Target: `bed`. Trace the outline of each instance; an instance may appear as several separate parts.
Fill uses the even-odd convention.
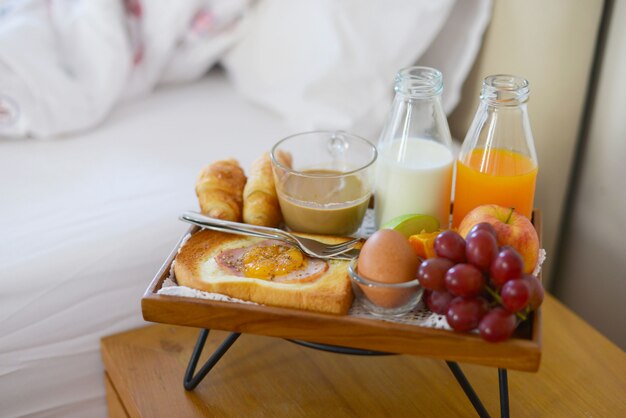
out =
[[[245,168],[271,144],[290,132],[278,117],[236,95],[222,72],[213,71],[199,82],[184,86],[161,89],[145,99],[120,107],[104,125],[89,133],[44,142],[26,141],[0,143],[1,232],[0,259],[2,282],[0,292],[0,416],[103,416],[105,405],[99,346],[99,337],[144,325],[140,311],[140,300],[147,283],[187,226],[176,218],[181,211],[198,208],[193,185],[200,168],[214,159],[235,156]]]

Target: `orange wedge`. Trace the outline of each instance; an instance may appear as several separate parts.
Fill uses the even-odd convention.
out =
[[[413,248],[416,253],[420,258],[425,259],[436,257],[436,254],[434,248],[434,243],[435,239],[441,231],[434,232],[423,232],[419,234],[412,235],[409,237],[409,241]]]

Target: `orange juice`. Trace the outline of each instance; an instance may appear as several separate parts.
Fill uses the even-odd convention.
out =
[[[478,149],[472,150],[462,163],[459,159],[456,163],[456,178],[453,211],[453,227],[457,227],[465,215],[475,207],[485,204],[497,204],[512,208],[530,219],[532,213],[537,171],[537,166],[530,158],[519,153],[501,149]]]

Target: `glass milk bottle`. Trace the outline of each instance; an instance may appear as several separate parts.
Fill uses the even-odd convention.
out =
[[[378,146],[379,155],[377,164],[375,192],[375,211],[376,225],[379,227],[395,217],[407,214],[426,214],[436,217],[444,229],[449,226],[453,157],[451,150],[451,137],[446,117],[441,104],[441,95],[443,88],[442,73],[436,69],[425,67],[409,67],[399,71],[395,78],[395,96],[391,111],[382,132]]]
[[[484,78],[478,110],[464,141],[456,165],[456,176],[453,217],[453,227],[458,226],[466,214],[475,207],[485,204],[496,204],[512,208],[530,219],[532,213],[537,171],[537,158],[526,105],[529,95],[529,85],[527,80],[513,75],[494,75]]]

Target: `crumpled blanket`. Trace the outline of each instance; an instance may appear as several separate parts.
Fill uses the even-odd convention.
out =
[[[312,1],[276,0],[6,0],[0,4],[0,136],[30,137],[48,137],[81,131],[99,125],[118,103],[148,93],[159,84],[186,82],[200,77],[215,64],[222,62],[239,93],[283,117],[296,130],[327,128],[349,130],[360,123],[380,124],[388,107],[394,73],[400,68],[417,63],[438,68],[444,73],[444,108],[450,112],[459,100],[461,87],[480,46],[481,38],[490,16],[491,0],[397,0],[386,2],[375,0],[322,0]]]
[[[157,84],[182,82],[200,78],[241,35],[241,21],[250,4],[249,0],[26,0],[13,1],[0,4],[0,135],[44,137],[78,131],[93,127],[103,120],[120,101],[149,93]]]

